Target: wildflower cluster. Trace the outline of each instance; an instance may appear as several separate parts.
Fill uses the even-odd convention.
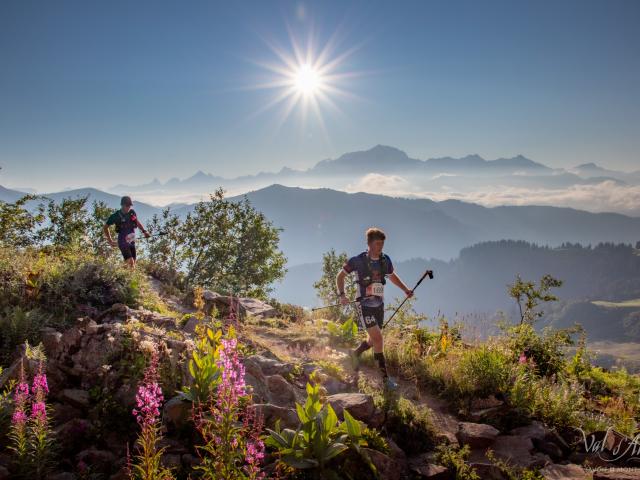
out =
[[[49,389],[43,361],[38,364],[38,370],[33,378],[31,388],[27,382],[23,364],[20,370],[20,377],[14,393],[14,410],[12,417],[10,437],[12,443],[10,447],[15,455],[14,460],[16,471],[20,476],[27,476],[31,478],[44,478],[50,469],[53,452],[52,447],[52,434],[47,413],[46,399]]]
[[[229,480],[242,479],[261,479],[265,476],[259,469],[264,457],[264,444],[260,437],[262,426],[262,418],[256,417],[252,410],[247,409],[248,392],[245,380],[245,369],[240,359],[237,340],[233,338],[221,339],[218,355],[218,366],[221,370],[221,379],[215,395],[210,398],[206,406],[199,406],[198,410],[194,410],[194,421],[205,442],[203,446],[198,447],[202,462],[198,469],[202,471],[204,478]]]
[[[131,411],[142,430],[137,439],[138,452],[135,463],[130,471],[130,477],[145,480],[162,480],[174,478],[171,471],[161,465],[161,459],[164,449],[156,447],[162,436],[160,417],[160,411],[164,398],[158,380],[158,366],[159,358],[158,351],[154,347],[151,351],[150,362],[145,371],[143,381],[139,384],[136,399],[136,408]]]

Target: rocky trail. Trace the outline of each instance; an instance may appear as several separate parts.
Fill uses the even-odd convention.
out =
[[[194,312],[192,307],[164,294],[158,281],[151,285],[172,312],[164,314],[117,304],[102,312],[79,318],[75,324],[63,331],[46,328],[41,331],[47,363],[53,424],[64,459],[52,480],[76,480],[75,470],[80,462],[110,480],[125,479],[126,449],[131,440],[130,412],[134,406],[137,383],[145,363],[144,351],[156,347],[163,353],[162,380],[166,387],[163,421],[166,428],[164,464],[188,472],[200,460],[183,436],[190,417],[190,404],[174,392],[192,381],[187,367],[198,319],[183,315]],[[377,369],[366,357],[358,374],[352,370],[347,348],[333,346],[322,320],[289,322],[279,319],[274,308],[256,299],[232,299],[206,290],[203,294],[205,313],[216,307],[222,318],[229,318],[230,308],[239,339],[249,348],[243,359],[246,383],[252,387],[253,409],[261,414],[267,426],[273,427],[278,419],[283,428],[297,428],[299,423],[294,403],[303,403],[306,396],[305,387],[312,373],[318,370],[329,403],[340,417],[346,408],[356,419],[380,430],[389,442],[389,455],[371,449],[371,456],[383,479],[453,479],[453,472],[436,461],[431,444],[400,448],[403,439],[386,430],[386,414],[371,394],[381,395],[381,380]],[[540,467],[544,478],[550,480],[640,478],[640,475],[619,477],[602,470],[593,474],[579,465],[587,459],[586,454],[572,451],[556,432],[537,422],[509,431],[502,432],[478,418],[459,418],[436,393],[419,388],[415,381],[395,375],[400,387],[393,394],[421,408],[427,407],[434,440],[454,446],[469,445],[471,453],[468,463],[475,468],[481,479],[510,479],[485,454],[490,447],[498,459],[521,467]],[[0,377],[0,390],[17,375],[22,363],[31,374],[38,366],[23,353]],[[8,478],[9,455],[0,453],[0,480]],[[600,455],[590,459],[604,466],[612,466]],[[500,408],[499,402],[487,409]]]

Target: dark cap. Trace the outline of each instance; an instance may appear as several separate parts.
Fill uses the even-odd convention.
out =
[[[131,206],[134,204],[129,196],[123,196],[121,199],[121,206]]]

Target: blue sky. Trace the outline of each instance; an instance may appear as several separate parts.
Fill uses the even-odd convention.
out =
[[[478,154],[490,159],[520,154],[558,168],[592,161],[612,169],[640,169],[640,1],[526,1],[306,2],[263,1],[251,2],[36,1],[4,0],[0,7],[0,184],[51,190],[72,186],[99,186],[190,176],[198,169],[227,177],[276,170],[284,166],[307,168],[320,160],[381,143],[396,146],[416,158]],[[255,115],[279,90],[248,88],[273,78],[259,63],[278,63],[270,43],[291,50],[291,35],[302,45],[311,35],[319,47],[334,38],[333,57],[351,51],[335,71],[346,76],[335,84],[352,95],[331,97],[339,112],[320,102],[324,129],[313,113],[302,119],[302,108],[295,108],[281,126],[282,104]]]

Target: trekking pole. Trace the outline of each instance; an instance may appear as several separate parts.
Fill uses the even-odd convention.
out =
[[[430,279],[434,279],[432,270],[426,270],[425,272],[418,281],[411,291],[412,292],[416,291],[415,290],[421,283],[425,278],[428,275]],[[396,309],[391,316],[383,326],[383,329],[389,323],[404,304],[406,302],[409,297],[407,296],[402,302]]]
[[[344,306],[356,303],[360,301],[361,299],[365,298],[369,298],[372,296],[367,296],[363,297],[359,297],[358,299],[351,301],[346,304],[343,305],[342,303],[335,304],[321,307],[316,307],[311,309],[311,311],[315,311],[325,309],[337,307]]]

